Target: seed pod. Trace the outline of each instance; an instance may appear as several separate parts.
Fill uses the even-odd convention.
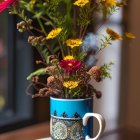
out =
[[[26,21],[22,21],[18,23],[17,24],[17,28],[19,32],[25,32],[25,31],[33,28],[32,25],[32,20],[30,19]]]
[[[97,82],[100,82],[102,80],[101,77],[101,71],[99,67],[97,66],[93,66],[88,72],[88,74],[92,76]]]
[[[46,40],[45,37],[41,36],[38,37],[34,36],[29,36],[28,39],[28,43],[29,43],[33,46],[42,46],[46,44]]]

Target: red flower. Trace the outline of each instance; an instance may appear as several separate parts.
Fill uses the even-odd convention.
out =
[[[16,3],[16,0],[0,0],[0,12],[4,11],[5,9],[11,5]]]
[[[77,60],[63,60],[60,62],[60,66],[65,69],[65,71],[70,73],[75,71],[79,69],[81,65],[81,61]]]

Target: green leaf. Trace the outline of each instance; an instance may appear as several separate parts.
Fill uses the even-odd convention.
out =
[[[58,46],[54,48],[53,51],[55,53],[56,53],[60,50],[59,46]]]
[[[101,70],[101,75],[102,79],[109,78],[111,79],[112,78],[110,73],[111,67],[114,63],[112,62],[108,62],[110,63],[105,64],[100,68]]]
[[[80,52],[76,58],[81,60],[85,60],[84,59],[87,54],[86,52]]]
[[[48,21],[44,23],[46,24],[44,25],[51,26],[49,25],[53,26],[53,23],[51,21]]]
[[[27,80],[31,80],[32,78],[32,77],[46,74],[46,68],[41,68],[37,70],[30,74],[27,78]]]
[[[37,12],[33,17],[33,18],[37,18],[38,19],[42,16],[42,12]]]

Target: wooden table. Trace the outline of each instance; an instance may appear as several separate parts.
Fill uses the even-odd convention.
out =
[[[49,132],[50,134],[49,129],[49,123],[42,123],[40,124],[35,125],[28,127],[24,128],[14,131],[8,133],[0,134],[0,140],[34,140],[45,137],[49,137]]]
[[[14,131],[8,133],[0,134],[0,140],[35,140],[41,138],[49,137],[49,123],[43,123],[41,124],[35,125],[21,129]],[[131,129],[123,129],[125,128],[118,130],[117,131],[113,131],[109,133],[103,135],[103,137],[99,140],[140,140],[140,133],[138,132],[136,132]]]

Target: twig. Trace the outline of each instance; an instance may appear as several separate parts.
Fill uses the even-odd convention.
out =
[[[54,52],[53,52],[48,44],[46,44],[46,46],[52,55],[54,55]]]

